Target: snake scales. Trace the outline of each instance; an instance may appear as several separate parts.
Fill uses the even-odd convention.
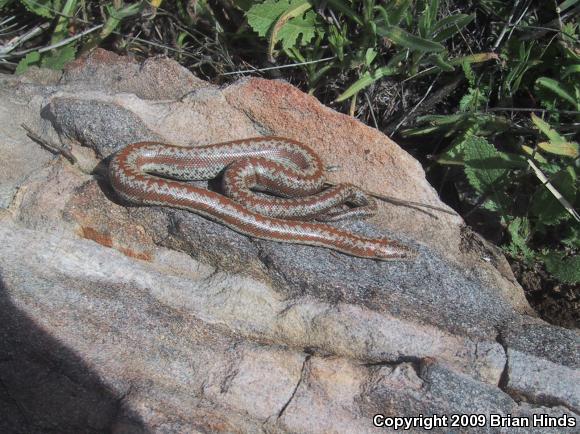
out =
[[[350,217],[368,217],[376,212],[376,203],[368,194],[351,184],[340,184],[325,188],[324,170],[322,162],[316,153],[304,144],[286,138],[262,137],[194,147],[182,147],[155,142],[142,142],[131,144],[114,155],[109,166],[111,184],[120,197],[132,203],[144,205],[158,205],[184,209],[199,214],[246,235],[262,239],[326,247],[352,256],[384,260],[413,259],[416,254],[414,250],[394,240],[364,237],[325,223]],[[182,181],[211,179],[223,172],[223,195]]]

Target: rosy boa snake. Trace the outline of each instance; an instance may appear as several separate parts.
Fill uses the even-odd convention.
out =
[[[259,137],[195,147],[183,147],[155,142],[140,142],[129,145],[114,155],[109,166],[109,175],[113,188],[121,198],[135,204],[168,206],[188,210],[220,223],[238,232],[255,238],[324,247],[352,256],[382,260],[397,260],[412,259],[417,255],[414,250],[396,241],[385,238],[367,238],[320,221],[334,221],[349,217],[368,217],[376,212],[376,203],[368,194],[351,184],[339,184],[325,188],[324,167],[318,155],[307,146],[290,139],[274,137]],[[212,179],[223,172],[224,195],[198,187],[182,181]]]

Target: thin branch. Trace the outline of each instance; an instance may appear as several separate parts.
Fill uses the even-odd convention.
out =
[[[427,73],[433,70],[437,69],[437,66],[432,66],[420,71],[413,75],[401,81],[401,83],[404,83],[413,79],[420,75],[426,74]]]
[[[554,196],[569,213],[573,216],[576,221],[580,222],[580,216],[574,208],[552,184],[541,170],[531,159],[527,159],[527,161],[537,177],[541,182]]]
[[[130,39],[134,41],[138,41],[142,43],[160,48],[166,49],[170,51],[178,53],[194,59],[199,61],[199,56],[196,56],[182,49],[177,49],[167,45],[160,44],[155,42],[140,38],[136,36],[132,37],[127,35],[125,35],[119,32],[114,31],[111,33]]]
[[[527,35],[525,34],[520,36],[520,40],[524,40],[537,39],[541,37],[546,33],[550,32],[563,33],[558,28],[550,27],[548,26],[555,26],[571,17],[575,17],[580,10],[580,6],[577,6],[562,15],[561,14],[556,18],[547,23],[543,26],[525,25],[521,25],[513,26],[519,29],[532,29],[537,31],[533,32]],[[566,34],[566,36],[578,42],[578,39],[572,35]]]
[[[94,31],[102,28],[105,24],[100,24],[79,34],[73,36],[51,46],[38,49],[40,53],[65,45]],[[176,52],[177,52],[197,60],[199,58],[184,50],[177,49],[140,38],[135,37],[134,40],[150,45]],[[74,18],[64,14],[60,11],[45,5],[41,5],[45,8],[49,10],[56,15],[67,18]],[[37,51],[37,48],[26,50],[11,54],[11,56],[22,56],[30,52]],[[112,31],[111,33],[128,39],[131,37],[117,31]],[[88,21],[77,17],[77,21],[87,25],[92,23]],[[33,3],[40,4],[35,2]]]
[[[280,69],[289,68],[305,65],[319,63],[328,61],[336,58],[336,56],[333,56],[325,58],[316,60],[297,63],[285,65],[276,66],[257,69],[243,70],[224,73],[220,74],[221,76],[225,76],[237,74],[249,73]]]
[[[439,77],[439,73],[432,82],[431,84],[424,95],[421,99],[405,116],[402,120],[398,123],[390,134],[395,134],[398,130],[407,120],[413,113],[425,100],[433,88],[435,83]]]
[[[33,48],[17,52],[12,53],[7,56],[1,56],[3,57],[22,56],[31,52],[37,51],[40,53],[46,52],[63,46],[68,44],[73,41],[81,38],[103,27],[103,24],[100,24],[73,36],[66,38],[59,42],[45,47],[39,48]]]
[[[30,30],[24,34],[20,36],[14,38],[5,45],[0,47],[0,56],[10,53],[14,49],[28,40],[30,40],[50,27],[50,23],[46,22]]]
[[[378,123],[373,109],[372,104],[369,97],[368,92],[365,92],[365,97],[369,106],[369,108],[373,121],[374,125],[377,130],[379,129]]]
[[[524,9],[520,15],[520,16],[516,21],[511,27],[508,38],[508,42],[511,37],[514,31],[526,15],[527,12],[531,4],[531,2],[528,2]]]
[[[43,147],[53,154],[63,155],[67,160],[73,164],[77,162],[76,156],[75,158],[70,151],[64,147],[53,144],[44,139],[34,132],[31,128],[24,124],[21,124],[21,127],[27,132],[27,136],[38,143]]]
[[[504,107],[495,107],[486,109],[486,112],[501,112],[505,111],[516,112],[552,113],[567,114],[577,115],[580,114],[580,111],[566,110],[550,110],[546,109],[526,108]]]
[[[517,8],[519,5],[520,1],[516,0],[515,2],[511,13],[501,32],[493,46],[493,51],[497,50],[509,28],[512,24],[511,24]]]
[[[7,17],[1,21],[0,22],[0,26],[1,26],[5,25],[11,21],[12,21],[17,17],[13,15],[8,17]]]

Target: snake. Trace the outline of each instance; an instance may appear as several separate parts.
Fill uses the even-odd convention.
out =
[[[322,247],[355,257],[382,260],[409,260],[416,257],[416,250],[397,241],[384,237],[367,237],[330,224],[348,218],[366,218],[376,214],[377,204],[369,194],[351,183],[327,185],[324,174],[325,170],[321,159],[309,146],[288,138],[267,136],[189,147],[153,141],[132,143],[115,153],[110,160],[108,174],[112,188],[121,199],[137,205],[162,206],[187,210],[226,226],[242,234],[260,239]],[[192,181],[216,179],[221,176],[223,193],[195,185]]]

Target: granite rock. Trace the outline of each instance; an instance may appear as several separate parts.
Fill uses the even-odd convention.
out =
[[[22,76],[0,76],[0,408],[0,432],[166,432],[372,432],[374,415],[403,416],[467,414],[500,415],[508,418],[563,417],[578,422],[579,337],[577,332],[552,326],[536,318],[500,251],[467,229],[460,217],[440,202],[417,161],[379,132],[320,104],[316,99],[279,80],[244,79],[222,89],[202,81],[169,59],[150,59],[143,63],[98,50],[68,65],[60,75],[35,69]],[[194,214],[166,208],[129,206],[113,194],[105,173],[109,155],[134,141],[157,140],[191,146],[262,135],[286,136],[310,144],[328,165],[340,168],[329,175],[331,182],[351,182],[383,195],[441,207],[443,211],[382,203],[377,216],[366,222],[345,222],[340,225],[364,234],[383,234],[417,247],[420,256],[413,262],[374,262],[318,248],[251,239]],[[73,164],[27,137],[23,123],[45,141],[67,149],[77,161]],[[550,432],[549,428],[531,427],[521,432]],[[466,432],[466,428],[448,427],[441,432]],[[475,431],[499,432],[488,424]]]

